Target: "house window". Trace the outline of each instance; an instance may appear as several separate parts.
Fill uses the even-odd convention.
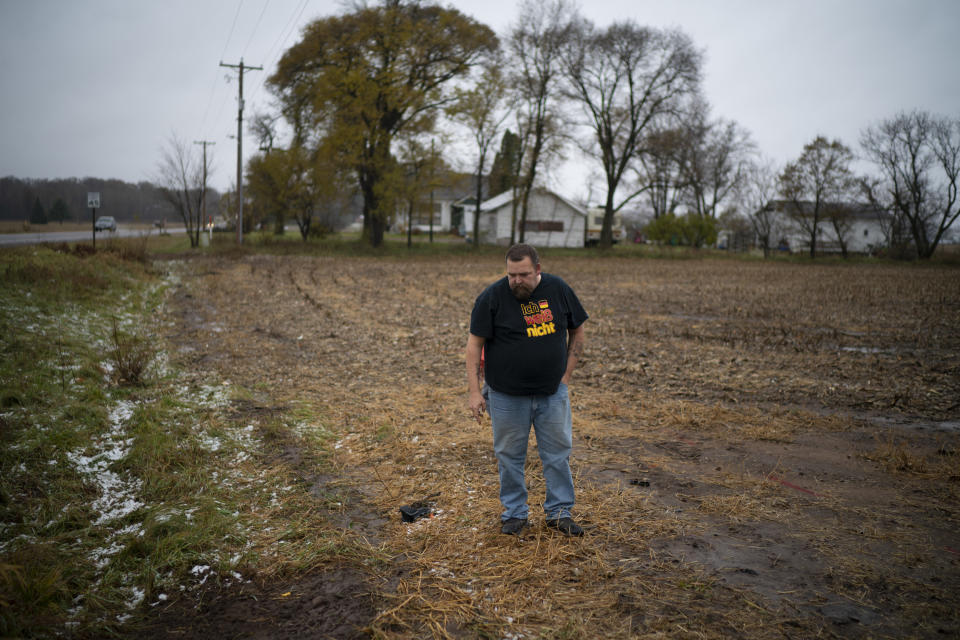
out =
[[[412,217],[412,225],[417,225],[430,226],[430,203],[428,202],[420,202],[414,209]],[[435,201],[433,209],[433,224],[435,227],[440,225],[441,221],[441,204]]]
[[[542,220],[528,220],[522,225],[523,231],[541,231],[545,232],[554,231],[564,231],[564,221]],[[518,222],[518,230],[521,226]]]
[[[864,237],[868,237],[868,229],[865,228],[863,231],[863,235]]]

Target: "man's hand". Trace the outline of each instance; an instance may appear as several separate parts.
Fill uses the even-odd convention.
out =
[[[465,355],[469,393],[468,398],[468,407],[473,417],[477,420],[478,424],[482,424],[482,415],[486,408],[486,402],[482,395],[481,390],[483,383],[483,379],[481,363],[481,356],[485,342],[485,338],[469,334]]]
[[[574,370],[583,351],[585,339],[584,328],[582,324],[575,329],[568,329],[567,363],[565,372],[561,379],[562,383],[568,386]]]
[[[478,424],[482,424],[482,416],[486,409],[486,402],[479,391],[471,391],[469,395],[468,405],[472,415],[476,420]]]

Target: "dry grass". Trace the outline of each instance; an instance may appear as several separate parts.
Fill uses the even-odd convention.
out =
[[[908,473],[951,482],[960,481],[960,453],[949,444],[941,443],[935,451],[918,451],[905,439],[889,434],[876,436],[876,446],[872,451],[862,454],[863,458],[876,463],[887,472],[895,474]]]

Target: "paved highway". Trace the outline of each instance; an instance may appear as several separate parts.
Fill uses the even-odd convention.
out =
[[[72,242],[81,242],[90,241],[92,237],[92,230],[83,231],[28,233],[0,234],[0,247],[49,243]],[[153,229],[148,230],[142,229],[125,229],[120,226],[116,232],[97,232],[97,241],[115,238],[141,237],[145,235],[156,235],[157,230]],[[166,228],[166,233],[185,233],[185,228],[181,227]]]

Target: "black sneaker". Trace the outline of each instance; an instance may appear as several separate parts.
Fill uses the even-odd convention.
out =
[[[546,525],[549,527],[554,528],[568,536],[583,536],[585,531],[569,517],[563,517],[558,519],[550,519],[546,520]]]
[[[501,533],[509,535],[517,535],[528,526],[528,519],[510,518],[502,522]]]

